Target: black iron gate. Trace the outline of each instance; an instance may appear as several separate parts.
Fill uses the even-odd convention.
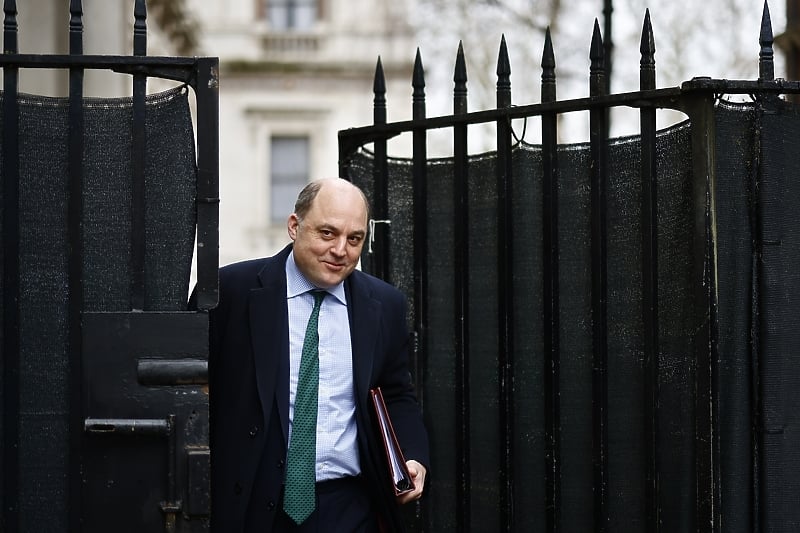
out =
[[[83,55],[83,12],[80,0],[69,1],[69,55],[30,55],[17,50],[17,3],[4,0],[4,40],[0,151],[2,194],[2,359],[0,437],[2,486],[0,530],[9,532],[200,531],[208,530],[209,478],[207,359],[207,312],[217,301],[218,85],[216,58],[146,57],[146,1],[136,0],[133,14],[133,56]],[[19,76],[25,69],[58,69],[69,73],[69,96],[58,98],[19,93]],[[93,68],[131,75],[132,97],[94,98],[84,97],[83,73]],[[195,240],[198,312],[186,309]],[[158,94],[147,94],[148,78],[172,79],[177,87]],[[191,90],[196,101],[196,139],[189,100]]]
[[[695,78],[678,88],[656,89],[653,33],[647,13],[642,34],[639,92],[606,95],[603,44],[596,23],[590,49],[589,98],[556,101],[555,59],[549,33],[543,47],[541,104],[511,106],[510,66],[505,41],[501,42],[497,72],[497,109],[467,113],[466,68],[460,46],[456,59],[453,115],[426,118],[423,69],[419,53],[414,71],[413,120],[387,124],[384,82],[380,60],[375,74],[375,125],[339,131],[341,174],[366,189],[372,205],[372,236],[362,260],[363,268],[400,286],[412,301],[409,320],[417,337],[416,380],[431,434],[433,449],[428,496],[410,519],[415,531],[738,531],[796,531],[800,524],[800,464],[797,404],[800,399],[800,371],[795,363],[800,317],[794,297],[800,284],[795,267],[800,251],[797,144],[800,122],[797,109],[779,96],[800,92],[799,82],[774,79],[771,23],[766,3],[761,30],[758,81],[736,81]],[[570,112],[586,113],[590,139],[583,144],[558,145],[558,116]],[[632,107],[640,112],[640,135],[608,139],[609,108]],[[498,141],[495,153],[471,157],[466,146],[471,125],[494,122]],[[453,157],[428,160],[427,131],[452,129]],[[541,145],[514,142],[513,119],[541,124]],[[401,134],[412,136],[413,158],[404,161],[387,157],[387,140]],[[662,131],[655,130],[657,109],[681,110],[688,120]],[[751,95],[746,103],[729,102],[725,95]]]

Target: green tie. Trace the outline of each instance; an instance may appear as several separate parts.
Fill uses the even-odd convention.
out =
[[[326,292],[322,291],[311,291],[315,302],[306,330],[302,351],[292,424],[291,437],[287,460],[287,469],[283,509],[298,525],[305,521],[315,508],[315,478],[316,436],[319,372],[318,345],[319,341],[318,328],[319,311]]]

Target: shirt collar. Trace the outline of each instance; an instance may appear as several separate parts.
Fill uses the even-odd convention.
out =
[[[299,269],[294,259],[293,250],[289,255],[286,262],[287,294],[287,300],[313,290],[319,290],[319,288],[312,284],[302,273]],[[344,287],[343,281],[325,291],[332,295],[343,304],[347,305]]]

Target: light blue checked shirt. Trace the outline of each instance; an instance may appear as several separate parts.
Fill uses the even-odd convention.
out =
[[[340,284],[328,290],[320,308],[319,321],[319,384],[316,459],[316,480],[321,481],[360,474],[360,464],[356,438],[355,407],[350,329],[344,285]],[[287,293],[290,349],[289,422],[290,439],[301,356],[306,326],[314,305],[314,297],[308,292],[317,288],[309,282],[297,268],[292,251],[286,261]]]

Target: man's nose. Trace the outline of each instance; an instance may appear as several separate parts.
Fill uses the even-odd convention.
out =
[[[346,252],[346,238],[342,237],[343,238],[337,238],[334,242],[331,248],[332,253],[338,256],[343,256]]]

